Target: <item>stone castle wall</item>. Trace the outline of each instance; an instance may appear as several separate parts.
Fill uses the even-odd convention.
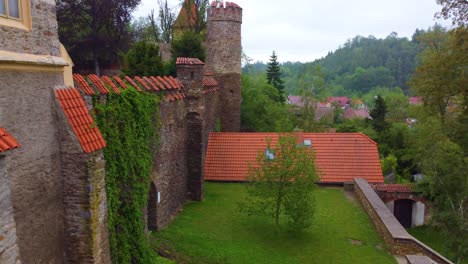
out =
[[[10,54],[28,54],[37,56],[23,57],[11,64],[20,65],[20,70],[14,67],[0,71],[0,123],[20,142],[21,147],[0,158],[0,190],[8,188],[10,194],[2,190],[0,197],[0,222],[2,226],[0,233],[0,262],[10,264],[19,262],[31,264],[40,263],[110,263],[107,222],[107,201],[105,191],[104,163],[102,151],[84,154],[54,95],[54,88],[63,86],[63,68],[67,63],[59,59],[60,53],[54,0],[31,0],[32,28],[30,32],[8,27],[0,27],[0,50]],[[160,144],[156,146],[155,162],[151,178],[157,195],[151,194],[150,199],[159,199],[156,205],[156,229],[164,228],[171,221],[187,200],[203,200],[203,164],[209,133],[214,130],[216,119],[221,118],[223,131],[238,131],[240,126],[240,36],[241,8],[229,7],[224,10],[236,10],[236,15],[221,12],[213,15],[215,24],[212,37],[225,38],[223,43],[214,39],[206,46],[209,53],[211,45],[221,45],[228,51],[211,48],[220,58],[211,55],[213,69],[219,70],[219,75],[214,75],[220,84],[220,91],[203,94],[203,67],[195,69],[195,74],[190,74],[193,69],[189,67],[179,78],[192,82],[184,91],[188,97],[174,102],[162,102],[160,108]],[[222,29],[224,25],[223,18],[233,20],[228,23],[231,31]],[[16,225],[16,230],[8,229],[6,233],[2,227]],[[31,59],[36,67],[30,68]]]
[[[160,115],[161,127],[159,132],[160,138],[160,142],[154,164],[152,179],[155,184],[156,191],[160,193],[160,202],[157,206],[157,228],[160,229],[164,227],[170,222],[186,201],[187,191],[187,170],[186,149],[187,127],[185,116],[185,101],[170,102],[162,103],[160,109]]]
[[[0,27],[0,49],[12,52],[33,54],[38,55],[45,55],[60,56],[60,45],[58,37],[56,14],[55,0],[31,0],[31,6],[32,30],[28,32],[24,30],[18,29],[11,27]]]
[[[393,215],[368,183],[363,179],[354,179],[354,191],[358,199],[366,211],[377,230],[383,238],[387,246],[392,254],[404,256],[407,255],[423,255],[428,257],[437,263],[444,264],[453,264],[453,263],[438,253],[409,234]]]
[[[0,124],[7,129],[20,142],[21,147],[6,156],[6,167],[10,183],[11,198],[17,230],[17,242],[20,250],[21,262],[26,263],[63,263],[63,239],[64,235],[63,226],[63,210],[62,181],[60,171],[60,152],[56,119],[53,103],[53,86],[63,84],[63,77],[60,73],[46,72],[8,71],[4,70],[0,72],[0,82],[3,86],[0,90]]]
[[[233,132],[240,131],[240,115],[241,93],[241,56],[242,52],[241,39],[242,9],[236,5],[231,3],[226,3],[226,7],[221,4],[212,6],[208,11],[207,32],[207,47],[206,70],[214,73],[215,78],[219,82],[220,94],[220,114],[222,131]]]
[[[5,158],[3,154],[0,154],[0,214],[0,227],[3,227],[0,230],[0,252],[3,252],[0,255],[0,263],[9,263],[20,264],[19,254],[19,250],[17,246],[16,229],[16,224],[14,220],[13,208],[11,202],[11,196],[9,180],[7,174],[5,166]]]

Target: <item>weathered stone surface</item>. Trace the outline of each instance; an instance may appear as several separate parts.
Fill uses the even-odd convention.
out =
[[[160,229],[164,227],[170,222],[186,201],[187,195],[187,169],[186,148],[187,126],[185,119],[186,110],[184,101],[178,101],[170,103],[161,103],[160,114],[161,127],[159,132],[160,138],[160,142],[155,159],[153,171],[152,175],[152,179],[156,186],[156,190],[160,193],[160,202],[157,206],[157,228]]]
[[[21,143],[21,147],[10,153],[6,158],[6,166],[10,180],[12,205],[14,210],[14,218],[16,222],[18,243],[22,263],[63,263],[63,228],[62,181],[60,174],[58,133],[55,121],[55,114],[53,110],[53,97],[52,86],[63,84],[63,76],[59,73],[1,71],[0,76],[0,82],[3,86],[0,90],[0,123]]]
[[[236,132],[240,130],[240,114],[241,92],[241,52],[242,54],[241,39],[242,9],[238,7],[213,7],[208,10],[207,33],[207,48],[206,69],[215,73],[215,77],[219,84],[220,92],[220,115],[222,131]]]
[[[11,27],[0,27],[0,46],[2,50],[4,50],[21,53],[27,53],[39,55],[47,55],[60,56],[60,51],[57,27],[55,2],[50,0],[46,1],[42,0],[31,0],[31,8],[32,30],[28,32],[23,30]]]
[[[354,190],[359,200],[366,211],[377,230],[383,238],[391,253],[395,255],[424,255],[430,258],[437,263],[446,263],[450,264],[453,263],[423,243],[413,237],[405,230],[368,183],[363,179],[354,179]]]
[[[62,110],[56,101],[59,130],[60,147],[61,175],[63,182],[64,229],[65,253],[66,263],[110,263],[110,257],[108,236],[107,215],[107,204],[105,184],[105,165],[102,151],[98,151],[88,154],[84,153]]]
[[[21,263],[19,257],[19,250],[17,245],[16,232],[16,224],[14,220],[14,215],[12,206],[11,201],[11,195],[9,181],[6,171],[6,167],[3,154],[0,154],[0,229],[0,263],[5,264],[17,264]]]

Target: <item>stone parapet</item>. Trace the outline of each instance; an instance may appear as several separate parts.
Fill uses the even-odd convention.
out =
[[[453,264],[452,262],[435,251],[409,234],[389,210],[375,192],[365,179],[359,178],[354,180],[354,190],[359,200],[374,224],[377,230],[381,235],[392,254],[399,255],[423,255],[430,258],[437,263],[446,264]]]
[[[208,15],[212,21],[228,21],[233,22],[242,23],[242,8],[236,4],[231,2],[226,2],[225,5],[221,2],[219,2],[213,1],[208,11]]]

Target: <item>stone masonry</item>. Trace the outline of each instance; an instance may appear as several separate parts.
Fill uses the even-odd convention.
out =
[[[222,3],[213,2],[213,5],[208,9],[207,24],[207,46],[206,69],[209,72],[213,72],[215,77],[219,84],[220,92],[220,114],[222,131],[231,132],[235,132],[240,131],[240,115],[241,93],[241,52],[242,54],[241,39],[242,8],[233,3],[227,2],[225,7]]]
[[[16,235],[16,226],[13,215],[13,210],[11,202],[11,195],[9,183],[5,166],[4,155],[0,153],[0,227],[3,227],[0,231],[0,263],[13,263],[17,264],[21,263],[19,259],[19,251],[17,246]]]
[[[59,89],[63,89],[64,81],[63,68],[68,64],[60,56],[54,0],[31,0],[32,31],[0,26],[0,125],[8,129],[21,143],[21,147],[0,157],[0,264],[71,263],[110,263],[107,221],[107,203],[105,187],[105,163],[102,152],[99,148],[86,152],[76,129],[55,93]],[[225,7],[213,6],[209,14],[210,20],[207,65],[178,65],[178,81],[183,83],[185,87],[177,99],[166,100],[160,104],[160,133],[160,142],[155,148],[155,160],[150,183],[149,208],[143,208],[147,213],[145,220],[149,229],[161,229],[168,225],[187,200],[203,200],[203,165],[209,133],[214,131],[216,120],[220,119],[222,129],[226,131],[240,131],[240,75],[241,39],[240,32],[242,8],[230,3]],[[209,88],[204,85],[206,71],[213,71]],[[91,97],[82,94],[89,110],[92,106]],[[98,100],[105,103],[106,95],[98,95]]]

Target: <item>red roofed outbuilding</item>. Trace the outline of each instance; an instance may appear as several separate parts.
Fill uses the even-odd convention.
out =
[[[362,133],[298,133],[304,140],[310,140],[311,146],[316,152],[316,165],[322,173],[319,183],[336,184],[340,184],[352,182],[354,178],[364,178],[371,183],[382,183],[384,182],[376,143]],[[255,164],[257,155],[265,150],[267,146],[267,139],[271,139],[271,144],[274,148],[278,141],[278,133],[211,133],[209,139],[205,163],[205,180],[218,181],[245,181],[248,174],[249,164]]]

